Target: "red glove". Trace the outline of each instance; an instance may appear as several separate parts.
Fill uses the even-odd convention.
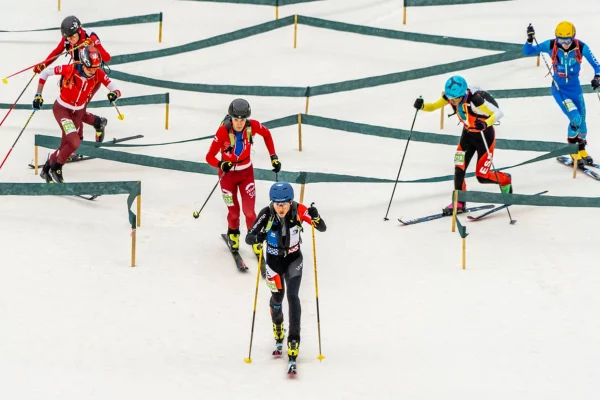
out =
[[[43,63],[40,63],[33,68],[33,72],[37,74],[41,73],[46,67],[47,66]]]

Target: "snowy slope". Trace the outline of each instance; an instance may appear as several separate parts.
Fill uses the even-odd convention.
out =
[[[249,248],[242,249],[251,271],[240,275],[218,235],[226,230],[225,207],[216,194],[196,221],[192,217],[217,181],[215,177],[96,160],[65,167],[67,181],[142,180],[142,227],[138,230],[137,267],[129,269],[130,241],[123,196],[103,196],[95,202],[56,197],[1,197],[0,202],[0,377],[1,399],[255,399],[275,396],[292,399],[590,399],[596,397],[600,295],[599,246],[593,231],[600,221],[599,209],[511,207],[517,225],[509,226],[506,214],[468,225],[467,271],[460,270],[461,242],[447,219],[409,227],[399,227],[396,217],[412,218],[437,212],[449,202],[452,182],[398,185],[388,222],[382,222],[392,189],[392,184],[313,184],[306,186],[305,203],[315,201],[330,229],[316,237],[323,362],[319,363],[311,230],[304,234],[305,269],[301,295],[303,310],[299,374],[294,382],[285,376],[285,361],[271,359],[272,338],[267,287],[260,285],[251,365],[242,362],[248,353],[256,268]],[[292,27],[193,53],[116,66],[115,70],[178,82],[228,84],[311,85],[407,70],[484,55],[491,52],[373,38],[299,26],[299,49],[292,50]],[[475,5],[409,9],[407,25],[403,27],[400,0],[330,0],[282,7],[280,17],[298,14],[390,29],[519,43],[524,41],[526,24],[533,22],[540,38],[550,37],[557,22],[568,18],[576,24],[579,37],[600,53],[599,11],[595,0],[577,0],[568,8],[554,0],[526,0]],[[163,43],[157,44],[157,24],[96,29],[108,49],[115,55],[158,49],[191,42],[271,20],[275,13],[271,7],[168,0],[105,0],[102,5],[63,0],[61,13],[52,2],[37,0],[12,4],[0,14],[1,29],[29,29],[58,26],[63,17],[74,13],[84,22],[161,12],[165,15]],[[278,155],[287,171],[321,171],[395,179],[406,142],[304,126],[304,152],[298,152],[295,126],[273,130]],[[170,131],[164,131],[163,105],[123,107],[124,122],[109,108],[96,111],[109,119],[107,138],[143,133],[147,144],[212,135],[234,96],[171,91]],[[414,115],[413,98],[435,99],[449,74],[386,86],[317,97],[310,101],[310,114],[407,129]],[[550,96],[532,99],[504,99],[500,103],[506,115],[497,132],[501,138],[563,141],[567,123]],[[533,193],[548,189],[551,195],[600,196],[600,184],[582,175],[573,181],[567,168],[551,160],[512,170],[516,193]],[[533,58],[462,71],[469,82],[492,90],[550,86],[544,67],[536,68]],[[3,77],[47,55],[58,41],[58,31],[31,33],[0,33]],[[33,134],[59,134],[50,110],[35,115],[0,174],[2,182],[41,182],[26,165],[33,156]],[[453,146],[410,142],[401,180],[452,174]],[[248,97],[256,119],[264,121],[304,111],[304,99]],[[130,151],[138,153],[203,162],[209,141]],[[0,129],[0,152],[4,157],[31,112],[14,110]],[[595,95],[587,95],[590,153],[600,158],[596,127],[600,125],[600,103]],[[32,76],[29,72],[13,78],[0,90],[0,103],[12,103]],[[498,168],[535,157],[539,153],[498,150],[495,159]],[[117,81],[126,97],[166,92],[160,89]],[[439,114],[421,114],[414,129],[439,132]],[[268,154],[259,139],[253,157],[259,168],[269,168]],[[257,209],[268,203],[269,182],[258,182]],[[52,103],[58,88],[48,83],[44,93],[47,106]],[[450,118],[443,133],[461,134]],[[496,191],[469,179],[469,189]],[[31,102],[35,89],[32,83],[21,102]],[[581,81],[587,84],[592,77],[586,64]],[[96,99],[106,99],[102,89]]]

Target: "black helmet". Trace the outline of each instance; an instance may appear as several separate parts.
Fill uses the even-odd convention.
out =
[[[63,37],[70,37],[78,33],[81,26],[81,22],[77,17],[73,16],[68,16],[62,21],[61,26],[61,32]]]
[[[240,98],[232,101],[230,105],[228,110],[228,114],[233,118],[242,119],[246,119],[250,117],[251,113],[251,108],[249,104],[246,100]]]

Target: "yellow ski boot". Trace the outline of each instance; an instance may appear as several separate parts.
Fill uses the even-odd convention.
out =
[[[281,356],[282,354],[282,344],[285,336],[284,323],[278,324],[273,323],[273,333],[276,341],[275,348],[275,349],[272,354],[277,357]]]

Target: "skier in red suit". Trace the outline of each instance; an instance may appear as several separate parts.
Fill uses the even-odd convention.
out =
[[[121,92],[101,68],[102,60],[99,50],[92,46],[79,48],[78,57],[80,61],[73,64],[61,65],[42,71],[33,103],[33,109],[40,110],[43,104],[42,91],[48,77],[52,75],[61,75],[60,95],[53,104],[53,113],[62,131],[62,138],[60,146],[50,157],[42,168],[41,177],[49,183],[55,182],[60,183],[64,182],[62,168],[68,158],[79,146],[83,136],[82,121],[84,117],[86,107],[94,93],[94,89],[102,84],[110,90],[107,96],[111,104],[121,96]]]
[[[110,54],[104,49],[99,38],[95,32],[82,28],[80,20],[74,16],[68,16],[62,21],[61,28],[62,38],[55,49],[47,56],[46,60],[33,68],[34,73],[40,73],[57,58],[65,49],[75,62],[79,62],[79,50],[83,47],[92,45],[98,50],[104,63],[110,62],[111,58]],[[96,142],[102,142],[104,138],[105,130],[107,123],[107,119],[87,112],[87,104],[84,114],[83,123],[93,126],[96,131],[95,138]],[[92,98],[101,85],[98,85],[92,89],[91,97]]]
[[[251,157],[251,151],[254,136],[258,134],[262,136],[270,156],[274,172],[278,173],[281,169],[281,165],[276,154],[272,136],[269,130],[258,121],[249,119],[251,112],[250,104],[245,99],[235,99],[229,106],[228,115],[217,131],[205,159],[209,165],[219,169],[220,183],[223,198],[228,208],[228,233],[229,243],[232,250],[239,250],[240,224],[240,206],[237,193],[239,189],[242,204],[242,208],[246,221],[246,226],[249,230],[254,223],[256,218],[255,206],[256,196],[254,173]],[[260,251],[260,244],[253,244],[253,252],[258,255]],[[219,152],[221,153],[221,161],[216,157]]]

